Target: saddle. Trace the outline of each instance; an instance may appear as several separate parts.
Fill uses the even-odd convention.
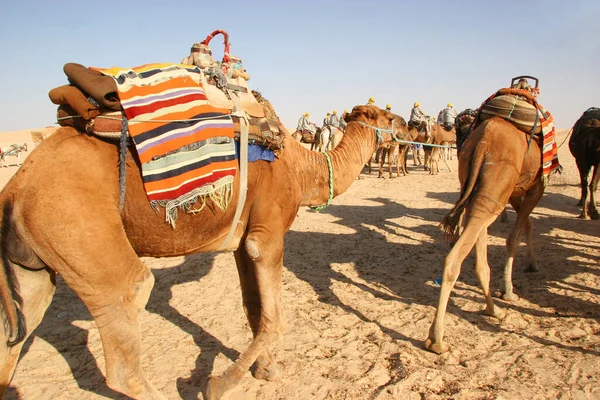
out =
[[[284,128],[274,111],[258,92],[249,89],[247,82],[250,76],[243,67],[241,59],[229,54],[228,35],[223,31],[215,31],[200,43],[193,45],[189,56],[183,59],[181,64],[194,66],[200,69],[201,85],[207,99],[212,106],[229,110],[234,124],[235,138],[239,139],[242,118],[247,119],[249,143],[261,145],[277,152],[283,149]],[[63,68],[70,84],[53,89],[48,93],[51,101],[58,105],[57,118],[59,125],[73,127],[79,131],[98,136],[110,140],[118,140],[121,136],[124,116],[118,95],[117,86],[113,77],[104,74],[99,70],[74,63],[68,63]],[[209,45],[210,40],[218,33],[225,35],[225,50],[222,62],[214,62]]]
[[[486,120],[496,116],[503,118],[510,122],[521,131],[537,135],[541,133],[542,127],[540,122],[543,117],[542,112],[538,109],[535,97],[528,90],[509,88],[503,88],[498,91],[487,100],[484,103],[480,108],[478,119],[480,121]]]

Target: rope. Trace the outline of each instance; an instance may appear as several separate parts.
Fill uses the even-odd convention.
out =
[[[435,147],[444,148],[456,149],[457,148],[456,146],[442,145],[425,143],[421,142],[408,141],[397,139],[399,140],[395,140],[399,143],[412,144],[419,144],[425,146]]]
[[[562,142],[557,148],[558,149],[567,141],[573,132],[573,128],[571,128],[565,138]]]
[[[333,168],[331,160],[327,152],[321,152],[324,154],[328,164],[329,176],[329,195],[328,200],[324,204],[317,206],[309,206],[310,209],[317,212],[327,207],[331,202],[333,198],[334,194],[334,181]],[[373,126],[361,121],[351,121],[353,122],[357,122],[375,130],[378,143],[379,143],[380,138],[383,142],[383,137],[381,136],[381,132],[390,133],[395,140],[400,141],[396,137],[393,128],[393,120],[392,123],[392,127],[389,129],[385,129]]]
[[[126,180],[126,159],[127,153],[128,131],[128,122],[125,114],[123,114],[122,121],[122,125],[120,141],[119,146],[119,175],[120,197],[120,201],[119,205],[121,213],[123,211],[125,198]]]
[[[329,196],[327,200],[324,204],[318,206],[314,206],[308,207],[317,212],[327,207],[331,202],[333,198],[334,194],[334,179],[332,163],[330,158],[327,152],[322,152],[322,154],[324,154],[327,161],[329,173]]]

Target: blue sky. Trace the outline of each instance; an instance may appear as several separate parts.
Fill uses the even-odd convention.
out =
[[[192,44],[202,40],[215,29],[224,29],[230,34],[231,54],[241,57],[251,77],[249,86],[260,91],[274,106],[283,123],[293,128],[301,114],[308,111],[315,122],[320,123],[327,111],[349,109],[373,96],[380,107],[390,102],[394,112],[408,118],[413,101],[419,101],[424,112],[434,115],[450,101],[459,110],[476,107],[499,88],[506,87],[515,75],[533,75],[540,79],[541,92],[539,101],[554,115],[558,128],[570,127],[586,108],[600,105],[600,26],[597,22],[600,6],[599,0],[539,1],[362,1],[186,1],[103,2],[21,0],[0,5],[0,38],[2,57],[0,80],[0,131],[38,128],[54,124],[56,108],[48,98],[48,90],[68,83],[61,67],[69,61],[97,67],[131,67],[152,62],[178,62],[187,55]],[[210,43],[216,56],[222,54],[222,39],[218,37]]]

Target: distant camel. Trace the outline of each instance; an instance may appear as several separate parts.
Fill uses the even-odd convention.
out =
[[[493,117],[481,123],[466,139],[459,154],[459,177],[461,184],[460,198],[450,213],[445,216],[441,225],[447,233],[453,235],[457,232],[459,223],[464,212],[466,221],[464,229],[444,261],[443,276],[438,307],[424,347],[436,353],[442,353],[448,350],[448,346],[443,342],[444,332],[444,317],[451,292],[460,273],[462,263],[475,244],[476,254],[476,262],[475,269],[486,299],[485,314],[499,318],[504,318],[506,312],[494,304],[490,289],[490,269],[487,259],[487,229],[510,201],[518,216],[515,224],[506,241],[507,255],[504,273],[504,290],[503,298],[510,301],[519,299],[513,292],[512,277],[513,262],[519,244],[522,231],[526,232],[528,257],[528,271],[538,270],[535,264],[532,243],[532,224],[529,215],[543,195],[544,185],[541,176],[542,157],[540,144],[533,139],[528,147],[529,135],[518,129],[511,123],[500,117]]]
[[[8,167],[8,163],[6,159],[7,156],[17,156],[17,166],[21,166],[20,159],[20,152],[27,152],[27,143],[23,143],[21,144],[13,144],[5,148],[0,148],[0,164],[4,167]]]
[[[318,206],[343,193],[353,182],[376,147],[378,129],[389,129],[393,115],[374,106],[356,106],[346,118],[347,130],[340,145],[326,155],[310,151],[286,134],[284,140],[284,149],[273,162],[258,161],[247,164],[247,194],[240,218],[235,224],[233,238],[226,240],[235,219],[236,203],[240,194],[240,173],[235,176],[230,206],[223,211],[209,206],[188,212],[180,211],[176,228],[165,222],[164,211],[152,208],[143,187],[141,168],[133,149],[126,155],[126,194],[123,209],[119,208],[119,190],[118,153],[114,144],[69,128],[62,128],[39,145],[25,161],[24,166],[0,192],[1,245],[0,290],[0,397],[11,381],[23,344],[39,324],[54,295],[56,274],[60,274],[69,287],[80,297],[94,319],[102,340],[106,369],[106,382],[110,388],[136,399],[163,398],[145,375],[142,366],[142,330],[140,313],[145,307],[154,284],[154,276],[140,256],[162,257],[219,251],[233,251],[239,274],[243,306],[253,338],[237,359],[219,376],[210,378],[205,391],[205,399],[218,399],[238,384],[253,364],[256,378],[276,381],[284,370],[269,348],[284,330],[282,288],[284,237],[296,217],[300,206]],[[389,142],[392,135],[383,133],[383,140]],[[264,108],[272,108],[265,99]]]
[[[598,211],[595,198],[595,193],[597,189],[600,178],[600,109],[596,108],[589,108],[578,120],[575,124],[572,131],[572,135],[569,141],[569,148],[576,161],[580,176],[581,196],[578,205],[582,206],[582,212],[579,218],[586,219],[590,218],[596,221],[600,217]],[[588,188],[588,175],[593,168],[592,178]],[[588,197],[589,192],[589,203],[587,202]]]
[[[432,123],[429,134],[415,127],[410,127],[411,134],[416,142],[423,143],[424,153],[424,170],[428,170],[430,174],[434,174],[439,173],[438,161],[441,150],[446,143],[456,143],[456,129],[453,127],[450,131],[446,130],[443,126],[437,123]],[[452,171],[445,158],[441,158],[450,172]]]
[[[413,140],[409,133],[408,125],[402,116],[394,114],[393,124],[394,130],[394,141],[390,142],[384,142],[382,138],[377,147],[376,151],[367,164],[368,174],[372,172],[371,164],[374,160],[378,166],[378,177],[383,178],[383,167],[387,158],[388,162],[389,177],[393,178],[393,166],[396,165],[396,172],[399,177],[401,171],[405,176],[407,172],[405,165],[405,157],[408,144],[401,142]]]

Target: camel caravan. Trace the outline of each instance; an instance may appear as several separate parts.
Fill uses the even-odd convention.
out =
[[[255,378],[275,382],[285,371],[270,349],[283,331],[282,281],[284,238],[302,206],[322,208],[349,188],[375,153],[395,154],[397,168],[405,174],[406,153],[414,143],[432,144],[426,161],[432,173],[443,146],[459,146],[458,173],[461,189],[457,203],[442,221],[442,228],[455,243],[444,261],[439,303],[424,348],[439,354],[449,350],[444,341],[444,314],[464,259],[475,246],[476,272],[486,298],[486,314],[499,318],[506,314],[492,302],[486,247],[487,229],[509,202],[519,215],[506,242],[508,249],[504,272],[504,300],[517,300],[512,284],[512,267],[522,231],[527,235],[528,269],[535,269],[530,213],[541,198],[551,173],[559,168],[552,115],[537,102],[538,84],[534,77],[523,77],[494,93],[475,111],[458,114],[449,130],[436,123],[413,126],[398,115],[369,103],[356,106],[341,115],[341,122],[325,124],[326,130],[338,138],[333,146],[309,149],[300,144],[315,142],[317,130],[305,125],[292,134],[286,131],[269,100],[247,86],[250,76],[239,57],[231,56],[227,32],[218,30],[192,46],[190,54],[179,64],[149,64],[133,68],[90,68],[70,62],[63,68],[69,84],[50,90],[61,128],[40,143],[1,192],[2,212],[0,290],[4,330],[0,330],[0,395],[10,383],[25,341],[41,322],[55,292],[58,273],[88,308],[100,333],[106,364],[106,384],[112,389],[134,399],[163,398],[142,369],[140,312],[145,308],[154,284],[154,275],[139,257],[169,257],[204,252],[233,252],[240,280],[243,307],[254,338],[222,375],[211,377],[203,390],[206,399],[219,399],[238,384],[250,367]],[[591,143],[597,143],[599,122],[597,109],[579,124],[570,145],[574,154],[581,154],[581,174],[594,166],[588,215],[597,219],[593,193],[598,182],[598,152],[590,156]],[[225,37],[223,60],[214,61],[209,43],[217,35]],[[582,174],[582,206],[587,200]],[[527,79],[536,81],[534,88],[527,85]]]

